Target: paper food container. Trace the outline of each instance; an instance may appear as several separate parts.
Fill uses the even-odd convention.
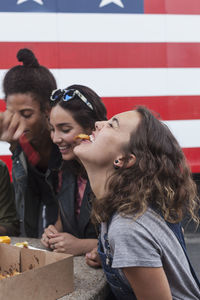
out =
[[[20,272],[21,274],[0,280],[0,300],[44,300],[46,299],[51,300],[60,298],[66,294],[71,293],[74,289],[73,257],[72,255],[63,254],[39,250],[34,250],[26,248],[21,248],[5,244],[0,244],[0,273],[3,275],[11,274],[14,270]]]

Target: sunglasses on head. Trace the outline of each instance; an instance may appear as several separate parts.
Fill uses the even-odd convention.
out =
[[[57,89],[52,92],[50,99],[52,101],[62,100],[62,101],[66,102],[73,99],[77,96],[92,110],[93,110],[93,106],[92,105],[83,94],[78,91],[79,90],[71,89],[66,90],[64,89]]]

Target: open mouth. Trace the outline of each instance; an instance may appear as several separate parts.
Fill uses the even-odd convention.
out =
[[[71,147],[69,146],[59,146],[59,149],[61,153],[65,153],[70,151],[71,149]]]

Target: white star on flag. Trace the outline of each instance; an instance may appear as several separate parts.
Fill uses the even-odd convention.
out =
[[[99,6],[100,7],[106,6],[107,5],[111,3],[113,3],[123,8],[124,8],[124,6],[121,0],[102,0]]]
[[[43,5],[43,1],[41,0],[31,0],[41,5]],[[28,1],[30,0],[18,0],[17,3],[18,5]]]

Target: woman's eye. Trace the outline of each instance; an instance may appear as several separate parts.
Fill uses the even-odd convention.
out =
[[[25,119],[29,119],[32,115],[33,114],[24,114],[22,115]]]
[[[112,123],[108,123],[109,127],[112,127],[113,129],[113,124]]]
[[[27,119],[32,117],[33,113],[32,110],[24,110],[20,112],[20,114],[23,118]]]
[[[64,133],[68,133],[72,130],[70,129],[62,129],[62,132]]]

